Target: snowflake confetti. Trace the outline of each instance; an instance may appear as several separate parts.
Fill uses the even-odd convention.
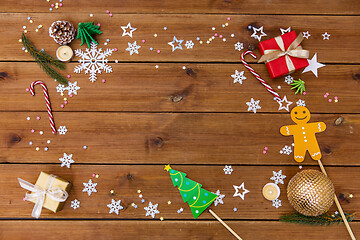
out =
[[[109,214],[114,213],[116,213],[118,215],[120,210],[124,209],[123,208],[120,204],[121,204],[121,200],[116,201],[113,199],[112,199],[110,204],[109,204],[106,206],[110,208],[109,213]]]
[[[276,185],[277,184],[279,183],[284,184],[283,178],[284,180],[286,177],[286,176],[282,174],[282,170],[278,170],[280,171],[278,172],[273,171],[273,175],[270,179],[274,181]]]
[[[94,191],[94,193],[98,191],[96,189],[97,183],[93,183],[91,179],[90,178],[88,183],[83,183],[84,187],[85,188],[81,191],[89,193],[88,194],[88,196],[90,196],[92,192],[93,193]]]
[[[60,126],[58,130],[57,130],[60,136],[61,135],[65,135],[68,130],[67,130],[66,126]]]
[[[217,190],[216,193],[213,194],[216,194],[218,197],[215,199],[214,204],[216,206],[219,204],[224,204],[223,199],[225,196],[225,195],[220,193],[220,190]]]
[[[232,166],[230,165],[226,165],[223,170],[224,170],[225,175],[231,175],[231,174],[233,171]]]
[[[97,49],[97,45],[93,42],[91,42],[91,48],[89,49],[85,49],[85,52],[80,49],[75,50],[75,55],[80,57],[81,59],[77,61],[81,64],[77,66],[75,66],[74,71],[75,73],[79,73],[84,70],[85,74],[90,74],[89,80],[93,83],[97,80],[97,74],[101,74],[103,70],[107,73],[111,73],[112,71],[112,67],[108,65],[107,64],[108,60],[107,57],[108,57],[112,54],[113,50],[114,49],[107,49],[103,52],[101,48]]]
[[[76,199],[72,201],[71,202],[71,208],[73,208],[75,210],[80,207],[80,201]]]
[[[72,84],[69,80],[68,82],[68,86],[64,89],[68,91],[68,95],[72,95],[73,94],[77,95],[77,91],[81,88],[78,86],[77,85],[77,81],[76,81],[73,83]]]
[[[66,89],[65,85],[61,84],[59,84],[56,88],[57,92],[63,93]]]
[[[282,206],[281,201],[280,199],[276,199],[272,201],[272,206],[275,206],[273,207],[278,208]]]
[[[260,42],[262,37],[265,36],[266,36],[268,35],[264,33],[263,30],[263,26],[262,26],[259,28],[252,27],[253,29],[253,34],[250,36],[256,39]],[[258,35],[258,32],[260,32],[260,35]]]
[[[132,55],[135,54],[133,53],[139,54],[138,49],[142,47],[138,45],[137,44],[135,40],[134,43],[130,44],[132,43],[128,42],[128,48],[126,48],[126,51],[129,51],[131,56]]]
[[[287,75],[285,78],[285,82],[290,85],[291,84],[293,83],[293,77],[291,75]]]
[[[304,100],[300,99],[296,102],[297,106],[304,106],[305,108],[306,105]]]
[[[284,154],[289,155],[292,153],[292,148],[289,146],[285,145],[282,149],[281,151],[280,149],[280,154]]]
[[[241,51],[243,48],[243,43],[239,42],[238,42],[233,46],[235,46],[235,50]]]
[[[260,110],[261,108],[259,104],[260,100],[255,101],[252,97],[250,102],[246,102],[247,106],[248,104],[248,110],[246,111],[253,111],[255,114],[259,108]]]
[[[62,158],[59,158],[59,159],[62,163],[61,162],[61,167],[66,166],[68,168],[70,168],[70,164],[74,163],[76,161],[72,160],[72,158],[73,154],[66,155],[68,154],[64,153]]]
[[[191,41],[186,41],[185,46],[187,49],[192,49],[194,45],[194,43],[190,40]]]
[[[153,219],[155,216],[155,214],[159,214],[160,213],[158,209],[157,210],[158,204],[153,205],[150,201],[148,207],[144,207],[144,208],[146,211],[145,217],[146,216],[151,216]]]
[[[238,70],[235,70],[235,74],[231,75],[231,77],[235,80],[232,82],[237,83],[238,81],[241,85],[243,83],[241,82],[247,78],[244,75],[244,71],[239,72]]]
[[[250,190],[245,189],[244,185],[244,181],[240,186],[233,185],[234,189],[235,189],[235,193],[234,193],[233,197],[239,196],[242,200],[244,200],[245,194],[251,191],[248,191]],[[242,189],[242,191],[240,194],[239,190]]]

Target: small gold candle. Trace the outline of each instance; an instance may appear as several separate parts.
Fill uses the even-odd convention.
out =
[[[57,58],[61,61],[66,62],[70,60],[73,56],[73,51],[69,46],[63,45],[65,46],[61,46],[57,49],[56,54]]]
[[[276,199],[280,196],[280,189],[276,184],[272,183],[268,183],[263,187],[262,191],[262,195],[263,193],[264,198],[270,201],[272,201]]]

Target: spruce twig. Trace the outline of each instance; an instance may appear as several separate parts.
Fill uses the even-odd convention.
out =
[[[305,87],[305,82],[300,79],[298,80],[294,80],[292,84],[291,82],[291,86],[294,86],[290,89],[296,89],[296,91],[295,93],[296,95],[299,91],[301,95],[305,90],[306,92]]]
[[[51,56],[44,51],[38,50],[28,38],[22,32],[22,41],[23,45],[39,65],[41,69],[45,72],[52,78],[64,85],[68,85],[68,80],[53,69],[51,66],[52,65],[62,70],[65,69],[65,64]]]
[[[315,217],[309,216],[305,216],[299,213],[295,213],[295,214],[288,215],[284,215],[280,217],[280,221],[283,222],[293,223],[302,224],[327,226],[329,225],[342,223],[343,221],[340,214],[334,214],[332,215],[328,213]],[[355,215],[355,213],[350,214],[346,213],[344,213],[348,222],[352,221]]]
[[[81,39],[82,43],[80,44],[82,45],[86,42],[88,46],[89,50],[91,47],[91,42],[93,42],[98,45],[98,44],[94,38],[91,36],[95,34],[100,34],[103,32],[99,30],[100,27],[96,25],[95,25],[91,22],[87,22],[85,23],[79,23],[78,28],[78,33],[76,39]]]

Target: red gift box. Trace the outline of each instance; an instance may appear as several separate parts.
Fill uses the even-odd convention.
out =
[[[282,35],[259,43],[259,48],[263,58],[268,54],[276,55],[280,53],[281,56],[276,58],[272,58],[266,61],[266,66],[270,75],[272,79],[279,77],[289,74],[295,71],[303,68],[309,65],[307,59],[309,54],[307,50],[303,50],[300,43],[302,40],[302,35],[298,37],[295,31],[290,32]],[[290,45],[292,45],[290,48],[293,48],[293,55],[300,54],[302,57],[295,57],[288,51]],[[296,40],[299,44],[291,44]],[[280,47],[279,44],[284,46]]]

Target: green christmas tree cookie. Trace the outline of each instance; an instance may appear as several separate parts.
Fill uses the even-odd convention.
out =
[[[100,26],[95,25],[91,22],[87,22],[85,23],[79,23],[78,28],[78,33],[76,39],[81,39],[82,41],[81,45],[82,45],[86,42],[88,46],[89,50],[91,48],[90,43],[93,42],[97,44],[98,46],[98,44],[92,36],[92,35],[96,34],[100,34],[103,33],[99,30]]]
[[[169,172],[174,186],[178,187],[178,191],[179,190],[184,202],[188,203],[195,219],[205,210],[206,210],[217,197],[217,195],[201,188],[202,185],[194,181],[187,178],[185,173],[172,169],[169,165],[165,165],[165,169]]]

